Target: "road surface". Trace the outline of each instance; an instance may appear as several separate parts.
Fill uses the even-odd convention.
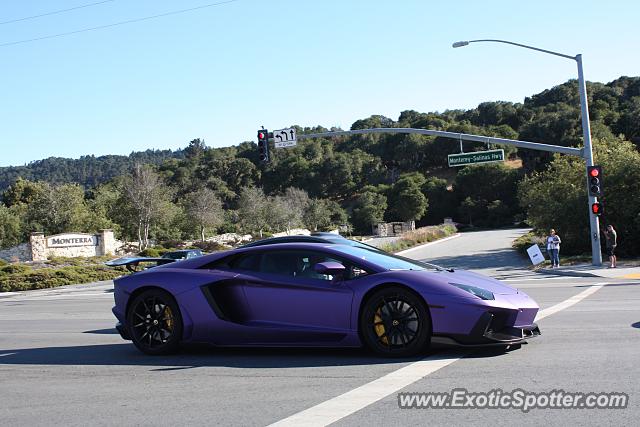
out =
[[[192,348],[170,357],[149,357],[138,352],[131,343],[123,341],[113,329],[111,283],[0,296],[0,426],[171,425],[231,425],[263,426],[282,421],[282,425],[301,425],[300,420],[343,426],[368,425],[633,425],[640,419],[640,378],[637,359],[640,352],[640,283],[627,280],[543,276],[521,269],[525,262],[509,249],[510,240],[522,230],[471,233],[406,254],[411,257],[429,260],[457,268],[469,268],[497,275],[532,295],[548,315],[539,322],[543,335],[521,349],[508,352],[485,351],[433,350],[416,359],[392,360],[376,357],[363,350],[235,349]],[[627,409],[533,409],[527,413],[514,409],[399,409],[397,392],[449,392],[457,387],[476,392],[521,389],[537,392],[559,389],[581,392],[625,392],[631,397]]]

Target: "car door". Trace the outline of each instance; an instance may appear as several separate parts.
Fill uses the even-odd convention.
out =
[[[307,332],[306,336],[311,340],[316,339],[330,331],[336,332],[349,330],[352,326],[350,322],[353,290],[341,280],[336,280],[330,276],[320,275],[313,271],[313,265],[318,262],[331,261],[339,261],[334,257],[320,251],[298,250],[263,251],[259,268],[257,273],[249,272],[243,273],[245,294],[251,315],[251,321],[255,326],[259,326],[284,330],[303,330]]]

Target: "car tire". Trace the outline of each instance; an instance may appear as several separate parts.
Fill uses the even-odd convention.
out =
[[[179,308],[175,300],[168,292],[158,289],[149,289],[137,295],[129,305],[128,311],[126,316],[129,334],[135,346],[141,351],[150,355],[163,355],[172,353],[178,350],[182,335],[183,327],[182,319]]]
[[[377,354],[393,357],[405,357],[412,356],[427,349],[430,344],[431,332],[431,318],[426,304],[423,299],[408,289],[398,286],[390,286],[375,292],[365,301],[360,314],[359,325],[361,336],[366,346]]]

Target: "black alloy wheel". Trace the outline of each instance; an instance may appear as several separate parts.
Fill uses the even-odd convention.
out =
[[[364,343],[376,353],[388,356],[408,357],[426,349],[430,342],[430,331],[431,327],[429,313],[426,305],[420,297],[407,289],[395,286],[382,289],[373,294],[366,302],[361,312],[360,329]]]
[[[127,323],[132,340],[138,349],[147,354],[155,355],[168,354],[177,350],[181,339],[183,326],[179,309],[173,297],[166,292],[159,289],[150,289],[135,297],[129,306],[127,317]]]

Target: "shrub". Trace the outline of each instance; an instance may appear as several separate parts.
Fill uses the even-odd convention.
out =
[[[199,241],[198,242],[194,242],[192,246],[196,248],[200,249],[205,252],[214,252],[228,249],[230,248],[226,246],[214,241],[207,241],[203,242]]]
[[[153,257],[153,258],[162,256],[161,255],[161,253],[160,249],[154,248],[148,248],[138,253],[139,256],[146,257]]]
[[[519,237],[512,242],[512,247],[518,251],[526,255],[526,252],[528,248],[535,244],[537,244],[544,248],[545,237],[536,235],[532,230],[531,232]]]
[[[186,245],[183,241],[179,240],[165,240],[158,246],[168,250],[170,249],[173,250],[177,248],[178,249],[184,249]]]
[[[8,262],[2,259],[0,259],[0,267],[4,267],[4,266],[8,265]]]
[[[87,265],[85,266],[67,266],[59,268],[50,268],[28,269],[25,271],[8,274],[0,275],[0,292],[15,291],[20,291],[50,288],[106,280],[110,280],[122,275],[125,269],[119,268],[110,268],[99,265]]]
[[[439,225],[437,226],[433,226],[423,227],[403,234],[401,238],[390,244],[384,245],[380,248],[388,252],[397,252],[411,247],[445,238],[456,233],[457,231],[456,227],[452,225]]]
[[[10,264],[0,268],[0,270],[7,274],[20,274],[28,272],[28,271],[32,269],[28,266],[23,264]]]

